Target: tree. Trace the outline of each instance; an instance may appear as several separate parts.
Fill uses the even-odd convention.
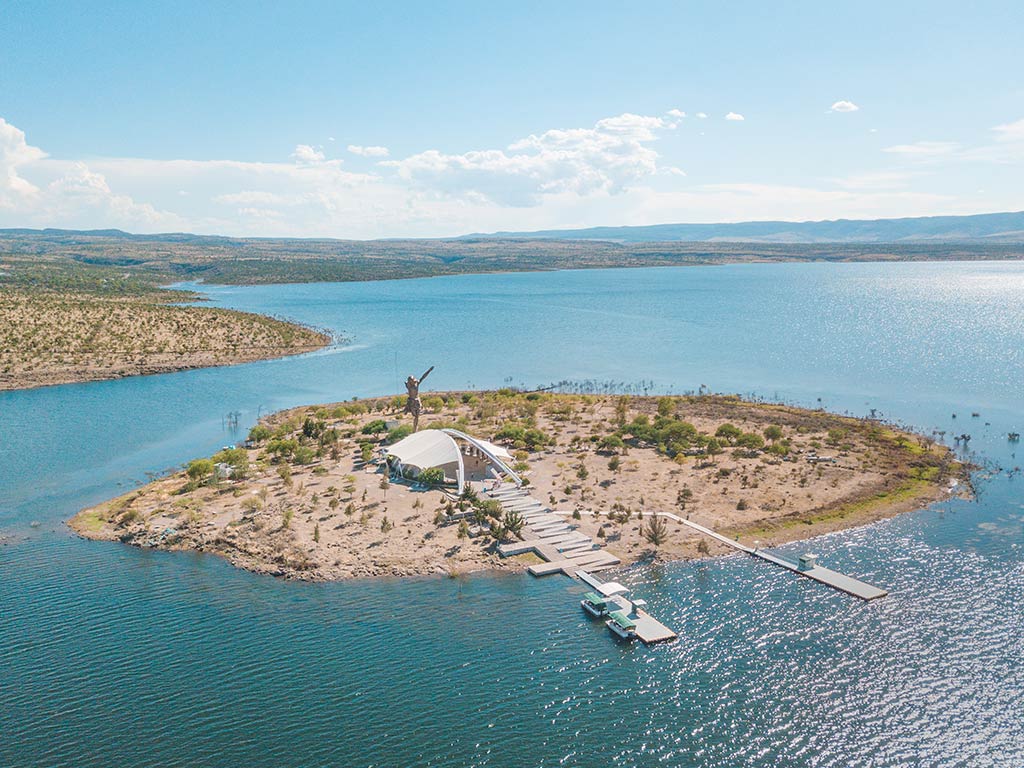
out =
[[[386,474],[382,476],[379,486],[383,493],[383,497],[386,501],[386,495],[388,490],[390,486],[390,482],[388,477]]]
[[[623,396],[616,401],[615,410],[615,421],[618,426],[622,427],[626,424],[628,412],[628,398]]]
[[[235,479],[244,479],[249,474],[249,463],[248,452],[243,448],[223,449],[212,457],[212,461],[216,464],[222,463],[228,465],[231,469],[231,476]]]
[[[717,438],[721,438],[730,443],[735,442],[738,437],[742,434],[742,430],[730,423],[724,423],[718,427],[715,434]]]
[[[707,455],[713,459],[716,456],[722,452],[721,445],[718,440],[714,438],[709,438],[705,446],[705,451]]]
[[[256,424],[250,431],[248,438],[252,443],[260,443],[270,438],[273,434],[271,429],[265,425],[261,424]]]
[[[666,541],[668,536],[668,529],[663,517],[657,515],[653,515],[647,519],[643,527],[643,535],[646,540],[654,546],[657,547]]]
[[[613,456],[608,463],[608,468],[614,472],[618,472],[621,466],[621,459],[617,456]]]
[[[767,440],[774,442],[782,438],[783,436],[783,430],[777,425],[771,425],[764,430],[764,435]]]
[[[312,463],[315,458],[315,452],[312,447],[303,445],[296,448],[293,454],[293,459],[296,464],[305,465]]]
[[[278,473],[284,486],[288,488],[292,488],[293,482],[291,469],[288,464],[281,464],[278,468]]]
[[[369,422],[362,427],[361,432],[364,434],[379,434],[387,431],[387,426],[385,421],[381,419],[376,419]]]
[[[681,512],[685,512],[686,507],[693,495],[692,490],[688,487],[683,487],[677,494],[676,503]]]
[[[673,399],[669,397],[663,397],[658,399],[657,408],[658,415],[662,417],[669,417],[673,414],[675,407]]]
[[[502,523],[505,530],[511,535],[518,536],[521,532],[525,522],[521,515],[518,512],[510,511],[505,513]]]
[[[765,443],[764,439],[759,435],[752,432],[745,432],[738,437],[735,442],[737,446],[751,450],[759,450],[763,448]]]
[[[199,485],[207,483],[212,477],[215,470],[215,466],[213,461],[209,459],[197,459],[192,461],[187,465],[186,474],[190,480]]]
[[[401,425],[388,432],[386,439],[387,443],[394,443],[399,441],[412,434],[413,431],[411,425]]]
[[[609,453],[614,453],[625,448],[625,444],[621,437],[615,434],[614,434],[603,437],[599,444],[599,448],[602,452]]]

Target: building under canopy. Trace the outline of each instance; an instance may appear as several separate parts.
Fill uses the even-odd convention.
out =
[[[506,463],[512,459],[507,450],[488,441],[473,437],[454,429],[426,429],[414,433],[387,448],[387,461],[392,470],[406,477],[415,478],[424,470],[436,467],[444,472],[446,482],[454,483],[461,494],[467,482],[506,477],[519,486],[521,479]]]

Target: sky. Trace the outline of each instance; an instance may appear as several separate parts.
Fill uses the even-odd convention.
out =
[[[223,235],[358,238],[451,236],[473,232],[667,223],[898,217],[1024,210],[1024,4],[1017,2],[602,2],[193,2],[60,2],[5,0],[0,5],[0,227],[118,228],[134,232],[182,231]]]

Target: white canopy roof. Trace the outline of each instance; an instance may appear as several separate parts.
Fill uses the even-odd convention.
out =
[[[405,465],[424,469],[454,463],[458,464],[461,460],[459,448],[451,436],[440,430],[428,430],[411,434],[388,448],[388,454],[395,457]]]
[[[442,467],[454,464],[458,488],[461,494],[464,485],[465,469],[462,453],[455,439],[462,440],[478,449],[499,469],[514,480],[517,485],[521,482],[519,476],[504,463],[503,459],[511,459],[510,454],[503,448],[453,429],[436,430],[426,429],[410,435],[387,448],[387,456],[396,458],[402,465],[422,470],[433,467]]]
[[[478,438],[473,438],[472,442],[485,449],[498,458],[511,460],[513,458],[509,452],[504,447],[496,445],[488,441]]]

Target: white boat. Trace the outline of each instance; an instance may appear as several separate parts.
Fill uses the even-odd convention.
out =
[[[606,621],[606,625],[613,634],[624,640],[633,640],[636,636],[636,623],[631,619],[622,611],[613,611],[608,614],[610,618]]]
[[[596,618],[600,618],[608,615],[611,611],[619,606],[607,598],[595,592],[587,592],[580,602],[581,606],[587,613]]]

